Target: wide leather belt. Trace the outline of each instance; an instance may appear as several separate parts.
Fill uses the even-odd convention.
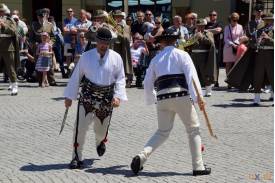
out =
[[[14,37],[12,35],[8,34],[0,34],[0,38],[5,38]]]
[[[114,85],[116,84],[112,84],[108,86],[100,86],[94,83],[93,83],[86,78],[84,78],[82,89],[80,94],[79,103],[84,106],[85,114],[86,116],[89,112],[93,112],[100,120],[103,125],[103,120],[110,115],[111,115],[113,107],[112,106],[112,101],[114,93]]]
[[[204,53],[209,52],[209,50],[192,50],[192,53]]]
[[[158,77],[159,78],[155,81],[154,85],[156,88],[156,90],[157,92],[161,90],[169,88],[180,87],[185,89],[188,90],[188,86],[186,81],[185,76],[184,74],[175,74],[171,75],[165,75]]]
[[[173,98],[185,96],[189,95],[187,91],[180,91],[182,92],[177,92],[162,94],[157,96],[157,101],[160,101],[161,100]]]

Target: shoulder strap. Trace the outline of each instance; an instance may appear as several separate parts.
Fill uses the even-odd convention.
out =
[[[227,27],[229,27],[229,31],[231,39],[234,44],[238,44],[234,42],[232,35],[232,33],[230,25]]]

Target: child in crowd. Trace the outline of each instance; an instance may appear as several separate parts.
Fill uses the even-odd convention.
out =
[[[39,72],[42,72],[42,83],[41,87],[48,87],[49,85],[48,79],[47,77],[47,73],[49,70],[52,63],[52,55],[53,57],[52,47],[50,43],[49,42],[50,39],[48,34],[47,32],[43,32],[42,34],[41,32],[41,38],[42,42],[38,45],[36,52],[36,54],[38,57],[35,69]]]
[[[239,44],[240,43],[238,46],[236,56],[236,61],[235,63],[239,61],[242,56],[244,55],[247,50],[247,46],[249,41],[249,38],[246,36],[241,36],[239,40]]]

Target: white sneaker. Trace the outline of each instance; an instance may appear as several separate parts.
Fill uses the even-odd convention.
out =
[[[72,61],[72,64],[71,62],[68,68],[71,70],[73,70],[75,66],[75,65]]]
[[[9,91],[12,90],[12,85],[11,82],[8,88]]]
[[[212,92],[211,94],[212,90],[211,86],[206,86],[205,89],[206,87],[205,96],[208,97],[212,96]]]
[[[260,93],[256,93],[254,94],[255,98],[254,96],[254,100],[253,104],[257,106],[260,105],[261,100],[260,95]]]
[[[17,83],[12,83],[11,87],[12,85],[11,92],[11,96],[16,96],[18,93],[18,87]]]
[[[271,85],[270,85],[266,86],[266,87],[264,91],[264,93],[270,93],[272,89]]]

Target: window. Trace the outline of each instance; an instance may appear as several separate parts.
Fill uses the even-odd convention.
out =
[[[257,0],[253,0],[253,9],[255,8],[256,4],[260,3],[264,5],[264,9],[263,13],[265,14],[269,14],[272,13],[273,15],[274,4],[274,0],[260,0],[262,1]]]
[[[144,12],[148,9],[152,11],[155,16],[162,16],[170,19],[172,13],[172,9],[171,4],[172,4],[171,0],[128,0],[128,8],[129,14],[132,14],[135,19],[135,13],[140,10]],[[106,9],[108,12],[112,10],[119,9],[123,10],[124,9],[124,5],[123,0],[106,0]]]

